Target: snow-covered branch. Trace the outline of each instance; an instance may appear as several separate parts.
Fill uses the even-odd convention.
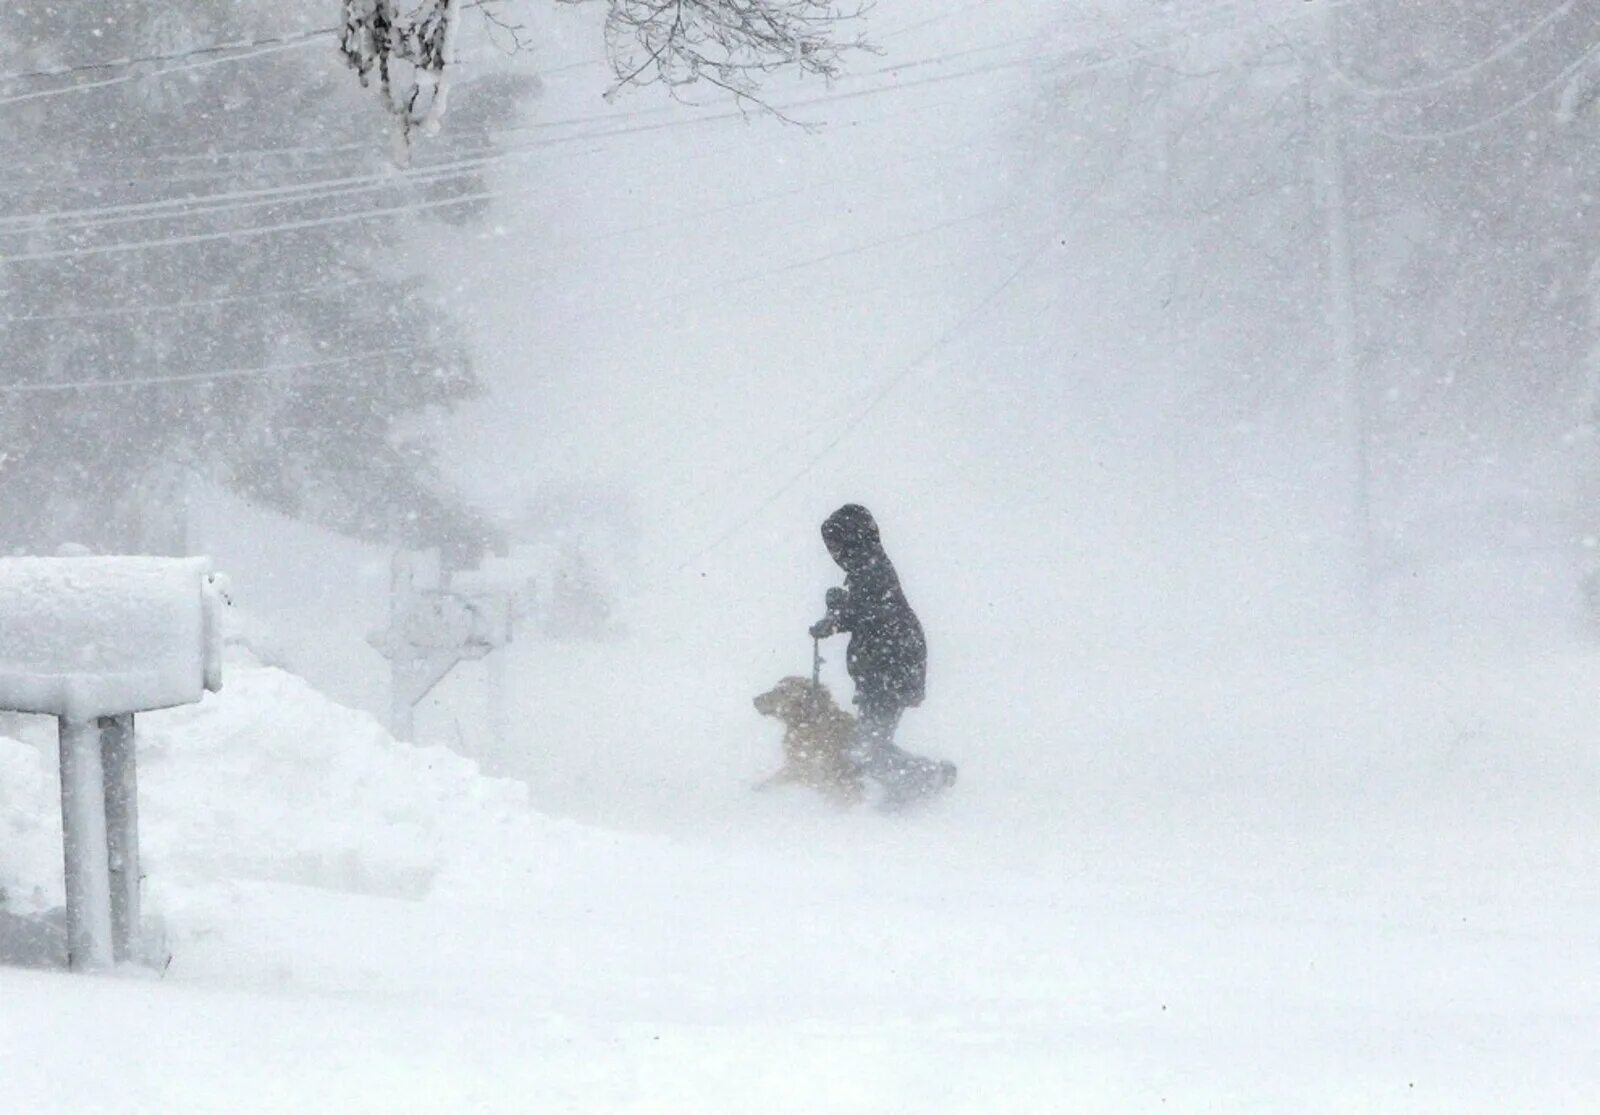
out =
[[[376,78],[387,107],[398,123],[401,147],[408,151],[413,133],[436,134],[447,105],[454,41],[461,10],[461,0],[427,0],[421,7],[405,13],[398,8],[399,0],[344,0],[340,52],[366,88]]]
[[[609,0],[604,36],[615,79],[610,95],[629,85],[663,84],[674,93],[702,81],[726,90],[742,101],[771,109],[757,96],[763,79],[784,69],[831,79],[839,73],[843,56],[852,49],[871,49],[860,35],[844,36],[840,29],[864,14],[872,0]],[[474,8],[509,39],[513,49],[522,46],[521,27],[498,16],[498,0],[422,0],[420,7],[407,8],[411,0],[342,0],[341,53],[366,87],[376,81],[387,108],[396,119],[402,158],[408,151],[414,133],[435,134],[445,109],[453,60],[453,43],[464,8]],[[558,0],[572,5],[594,0]]]
[[[627,85],[662,84],[675,92],[703,80],[731,92],[741,100],[762,104],[757,95],[762,78],[784,69],[831,78],[838,74],[844,53],[868,46],[859,36],[843,37],[840,28],[865,13],[868,1],[841,4],[838,0],[609,0],[606,40],[616,82],[613,93]],[[574,4],[590,0],[562,0]]]

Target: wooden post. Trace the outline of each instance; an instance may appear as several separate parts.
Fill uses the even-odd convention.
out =
[[[415,589],[416,572],[413,554],[403,549],[397,549],[392,557],[389,625],[392,641],[390,645],[390,704],[389,729],[394,738],[403,742],[414,742],[413,699],[408,677],[413,652],[400,636],[404,630]]]
[[[413,742],[415,734],[413,705],[407,695],[407,670],[404,664],[396,663],[391,665],[390,731],[395,739],[404,742]]]
[[[109,900],[114,959],[119,963],[135,959],[141,920],[140,884],[141,880],[138,827],[136,743],[134,715],[124,714],[102,718],[99,722],[104,772],[104,792],[110,891]]]
[[[68,953],[69,968],[77,970],[109,967],[114,961],[110,905],[110,881],[100,732],[96,724],[60,717],[59,721],[60,763]]]
[[[383,651],[390,658],[390,731],[395,738],[404,742],[415,742],[415,706],[454,663],[454,659],[440,670],[435,660],[438,656],[413,646],[406,638],[419,595],[437,590],[441,583],[441,558],[438,550],[416,551],[397,549],[392,560],[389,628]]]
[[[487,714],[492,752],[491,773],[499,774],[505,771],[505,763],[507,758],[509,733],[507,648],[503,645],[491,651],[486,660]]]
[[[1348,525],[1353,594],[1368,637],[1373,633],[1377,559],[1372,502],[1372,471],[1367,388],[1358,351],[1351,239],[1345,184],[1346,173],[1340,112],[1334,77],[1338,50],[1337,17],[1334,5],[1323,4],[1321,57],[1314,68],[1314,89],[1320,135],[1318,173],[1326,224],[1328,280],[1327,316],[1349,457],[1349,496]]]

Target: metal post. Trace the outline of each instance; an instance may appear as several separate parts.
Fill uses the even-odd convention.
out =
[[[59,718],[60,763],[67,926],[68,961],[70,969],[108,968],[114,960],[110,905],[110,886],[105,808],[105,791],[100,732],[94,723]]]
[[[109,872],[111,925],[114,957],[119,963],[134,959],[141,920],[140,886],[141,878],[138,831],[137,775],[134,718],[132,713],[103,718],[99,722],[104,771],[104,790]]]

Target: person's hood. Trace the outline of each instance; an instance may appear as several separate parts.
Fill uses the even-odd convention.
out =
[[[840,565],[847,571],[860,567],[883,553],[878,527],[870,512],[863,506],[856,504],[846,504],[831,514],[822,524],[821,531],[824,540]]]

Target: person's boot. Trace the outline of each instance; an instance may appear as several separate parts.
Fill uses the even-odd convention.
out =
[[[898,778],[885,786],[885,793],[879,807],[885,812],[893,812],[932,797],[954,784],[957,776],[956,765],[948,761],[919,760],[913,764],[906,764],[897,771]]]

